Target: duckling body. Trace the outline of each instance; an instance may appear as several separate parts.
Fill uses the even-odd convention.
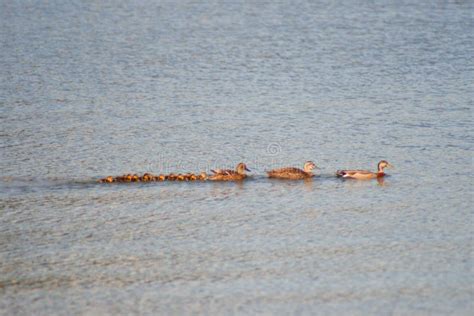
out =
[[[146,182],[152,181],[153,180],[153,176],[151,174],[147,173],[146,173],[141,177],[140,176],[139,181]]]
[[[312,172],[313,169],[317,168],[315,164],[311,161],[307,161],[304,165],[304,170],[298,168],[290,167],[275,169],[266,172],[270,178],[287,179],[297,180],[300,179],[305,179],[313,177],[314,175]]]
[[[111,176],[109,176],[105,178],[99,180],[100,183],[110,183],[115,182],[115,179]]]
[[[214,174],[209,177],[208,179],[214,181],[237,181],[245,179],[247,176],[244,171],[250,171],[246,166],[244,163],[239,163],[236,168],[235,170],[225,169],[221,169],[211,170]]]
[[[176,175],[172,173],[170,173],[167,177],[166,175],[166,180],[170,181],[174,181],[177,180],[177,175]]]
[[[336,176],[338,177],[354,179],[363,180],[368,180],[372,179],[381,178],[385,176],[386,175],[384,171],[385,168],[393,168],[393,166],[385,160],[383,160],[378,163],[377,170],[377,172],[373,172],[366,170],[340,170],[336,171]]]

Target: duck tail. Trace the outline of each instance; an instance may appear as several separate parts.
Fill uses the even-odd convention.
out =
[[[336,172],[336,176],[339,177],[344,177],[346,174],[347,173],[343,170],[337,170]]]

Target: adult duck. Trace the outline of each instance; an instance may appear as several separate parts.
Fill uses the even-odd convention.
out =
[[[355,179],[364,180],[373,179],[377,178],[381,178],[385,176],[386,175],[384,171],[385,168],[393,168],[393,167],[390,163],[385,160],[381,160],[378,164],[377,168],[377,172],[373,172],[366,170],[340,170],[336,171],[337,178],[338,177]]]
[[[207,179],[211,180],[216,181],[231,181],[242,180],[246,178],[247,176],[245,172],[246,171],[250,171],[244,163],[240,163],[237,165],[235,170],[226,169],[222,169],[210,170],[214,173]]]
[[[310,178],[314,176],[312,170],[319,168],[311,161],[307,161],[304,165],[303,170],[298,168],[290,167],[275,169],[266,172],[270,178],[288,179],[292,179],[294,180]]]

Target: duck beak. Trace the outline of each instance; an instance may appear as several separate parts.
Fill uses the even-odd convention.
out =
[[[252,171],[250,170],[246,167],[245,166],[245,170],[249,172]]]
[[[395,169],[395,167],[391,164],[390,163],[386,166],[393,169]]]
[[[314,169],[321,170],[321,168],[315,165],[314,168]]]

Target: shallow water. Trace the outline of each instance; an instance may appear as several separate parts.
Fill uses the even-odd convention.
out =
[[[473,3],[461,1],[377,3],[300,2],[294,3],[239,3],[161,2],[37,3],[0,1],[0,93],[0,313],[21,315],[147,313],[174,314],[263,314],[472,314],[473,305],[473,211],[472,206],[473,94]],[[134,172],[194,172],[219,167],[232,167],[241,160],[247,163],[254,177],[242,183],[165,183],[97,184],[98,177]],[[314,181],[275,181],[264,178],[264,171],[277,166],[299,166],[311,159],[323,169]],[[336,168],[374,168],[382,158],[397,166],[384,181],[343,181],[332,176]]]

